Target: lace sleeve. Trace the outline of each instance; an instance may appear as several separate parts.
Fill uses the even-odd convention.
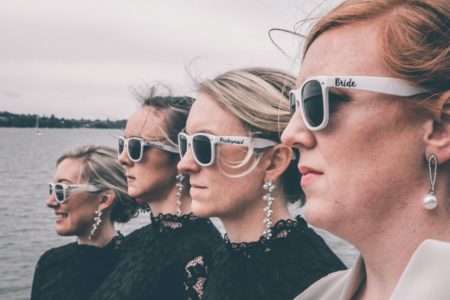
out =
[[[186,274],[186,279],[184,283],[188,297],[188,299],[193,300],[197,300],[202,299],[203,294],[207,277],[207,267],[204,261],[204,256],[198,256],[187,263],[185,268]]]

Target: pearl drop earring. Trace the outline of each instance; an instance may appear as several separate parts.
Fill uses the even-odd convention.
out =
[[[436,208],[438,204],[438,200],[436,196],[435,195],[435,186],[437,174],[438,163],[437,159],[435,155],[431,155],[428,159],[428,168],[430,183],[430,188],[428,193],[423,197],[422,201],[422,205],[428,210],[432,210]],[[432,165],[434,166],[432,172]]]

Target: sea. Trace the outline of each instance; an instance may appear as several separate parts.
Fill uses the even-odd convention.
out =
[[[78,146],[89,144],[101,144],[115,147],[118,137],[122,135],[122,130],[114,129],[47,129],[21,128],[0,128],[0,299],[29,299],[35,266],[40,256],[49,249],[75,241],[75,237],[61,237],[54,232],[55,216],[52,210],[46,207],[45,203],[48,197],[48,184],[51,180],[56,167],[55,163],[58,157],[67,151]],[[348,267],[352,267],[359,253],[351,245],[324,231],[317,229],[317,231],[344,262]],[[125,224],[118,224],[115,228],[126,234],[149,223],[149,214],[143,214]],[[293,206],[289,208],[293,214],[302,214],[301,208]],[[223,227],[218,219],[212,220],[222,233]]]

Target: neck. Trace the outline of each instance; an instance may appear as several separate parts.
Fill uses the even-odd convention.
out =
[[[104,220],[97,229],[94,235],[91,240],[89,240],[90,230],[84,235],[77,236],[77,243],[81,245],[86,245],[95,246],[101,248],[108,244],[117,233],[114,227],[112,222]]]
[[[442,205],[440,208],[433,211],[427,211],[422,207],[418,199],[416,203],[405,208],[408,212],[405,211],[403,215],[408,217],[402,218],[398,215],[390,224],[379,224],[379,228],[384,228],[376,233],[367,234],[367,238],[359,241],[355,241],[355,245],[360,251],[363,257],[366,270],[366,280],[361,288],[359,292],[358,299],[388,299],[393,292],[402,274],[419,245],[424,241],[428,239],[432,239],[450,242],[450,217],[447,211],[450,211]]]
[[[162,197],[158,199],[151,199],[151,201],[147,201],[144,199],[149,205],[153,214],[153,215],[164,214],[170,214],[177,215],[177,189],[175,185],[167,194]],[[191,199],[188,195],[185,187],[182,191],[183,195],[181,199],[181,208],[182,214],[187,214],[191,212],[190,208],[191,206]]]
[[[219,216],[224,226],[230,241],[235,243],[244,242],[250,242],[259,240],[263,233],[264,229],[264,225],[263,221],[265,217],[263,210],[265,202],[260,199],[255,199],[252,203],[256,204],[243,210],[239,214],[233,213],[233,215],[227,216]],[[287,208],[285,199],[281,197],[277,197],[273,203],[272,207],[273,213],[271,217],[273,226],[277,222],[283,219],[293,219]]]

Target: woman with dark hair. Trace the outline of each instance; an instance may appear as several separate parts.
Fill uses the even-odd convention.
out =
[[[334,273],[316,283],[297,298],[306,299],[450,299],[450,225],[450,29],[450,6],[448,0],[347,0],[331,11],[316,24],[307,39],[301,70],[297,82],[298,89],[292,92],[293,108],[297,108],[282,138],[284,143],[302,151],[298,167],[302,175],[301,185],[307,196],[305,215],[311,224],[325,229],[353,244],[360,252],[361,256],[352,270]]]
[[[198,256],[189,264],[196,270],[207,269],[206,288],[203,299],[223,300],[258,299],[291,299],[315,281],[331,272],[346,268],[315,232],[308,227],[304,219],[299,216],[293,218],[287,209],[287,203],[302,202],[303,193],[298,184],[300,176],[295,164],[298,158],[289,147],[280,144],[280,134],[289,121],[289,102],[287,96],[295,81],[292,75],[269,68],[251,68],[230,71],[198,84],[199,93],[189,115],[185,132],[179,133],[179,145],[182,157],[177,169],[190,175],[192,210],[198,216],[220,218],[226,230],[225,247],[219,247],[211,258]],[[205,281],[198,280],[197,285],[200,289]]]
[[[120,163],[126,168],[129,195],[148,205],[151,211],[151,223],[135,231],[126,237],[123,257],[114,271],[91,298],[96,299],[194,299],[199,297],[190,274],[187,270],[187,263],[197,256],[208,257],[220,242],[220,234],[209,220],[196,217],[190,211],[190,198],[188,192],[189,183],[182,174],[178,174],[176,166],[179,160],[177,135],[184,127],[193,99],[188,97],[163,96],[157,93],[155,86],[146,97],[142,97],[142,107],[128,119],[124,136],[119,138],[118,149]]]
[[[77,236],[77,241],[64,246],[51,249],[42,255],[37,264],[33,282],[31,299],[35,300],[40,299],[87,299],[111,271],[119,258],[119,253],[124,237],[114,229],[114,222],[126,222],[136,214],[136,206],[133,199],[128,196],[124,169],[116,159],[116,153],[114,149],[106,146],[82,146],[66,153],[57,160],[57,166],[53,182],[49,184],[50,196],[47,202],[47,206],[55,211],[56,219],[56,231],[58,235],[67,236]]]

